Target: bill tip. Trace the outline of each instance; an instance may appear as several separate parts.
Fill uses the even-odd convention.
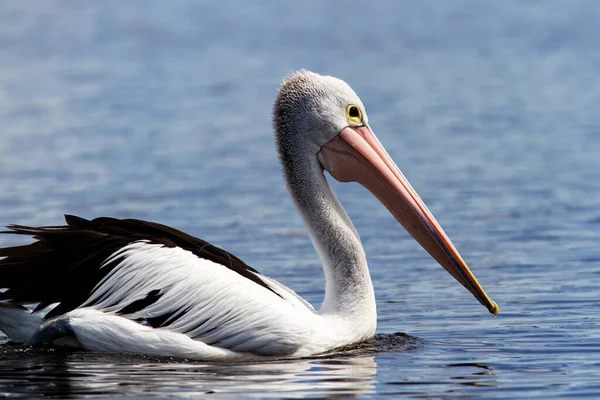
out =
[[[492,300],[492,304],[490,308],[489,307],[489,312],[494,316],[492,317],[496,317],[499,311],[499,308],[497,304],[493,301]]]

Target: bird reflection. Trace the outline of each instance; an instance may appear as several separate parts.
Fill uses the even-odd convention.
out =
[[[79,397],[103,395],[128,395],[161,394],[180,397],[196,397],[203,394],[253,395],[283,397],[302,397],[309,396],[330,397],[344,396],[357,397],[374,393],[377,365],[373,356],[355,356],[339,358],[322,358],[287,360],[263,363],[218,363],[204,364],[138,356],[76,352],[38,351],[22,353],[17,366],[13,357],[10,361],[10,370],[3,368],[0,359],[0,374],[3,378],[0,384],[0,393]]]

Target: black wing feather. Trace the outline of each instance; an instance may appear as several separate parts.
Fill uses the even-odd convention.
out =
[[[37,310],[54,303],[60,304],[44,317],[49,318],[71,311],[85,302],[94,288],[121,260],[115,260],[101,268],[100,267],[108,258],[122,248],[136,241],[143,240],[169,247],[180,247],[191,252],[197,256],[222,265],[275,293],[258,275],[258,272],[233,255],[205,241],[164,225],[156,223],[133,219],[97,218],[90,221],[77,216],[65,215],[67,226],[33,227],[17,225],[8,226],[9,230],[2,233],[34,236],[36,242],[26,245],[0,249],[0,271],[0,288],[7,288],[6,292],[0,294],[0,300],[8,300],[15,303],[39,303]],[[155,301],[160,297],[159,292],[151,293],[142,301],[134,302],[127,307],[133,310]]]

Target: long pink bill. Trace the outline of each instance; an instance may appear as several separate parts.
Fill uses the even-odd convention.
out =
[[[444,231],[383,147],[368,125],[358,127],[346,127],[337,136],[321,147],[318,157],[321,164],[337,180],[346,182],[355,181],[363,185],[380,200],[398,221],[437,262],[442,266],[458,281],[473,294],[475,298],[495,316],[498,312],[498,305],[489,298]]]

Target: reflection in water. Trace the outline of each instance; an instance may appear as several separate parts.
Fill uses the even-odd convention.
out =
[[[169,360],[132,356],[79,352],[10,350],[3,353],[4,360],[0,361],[0,393],[25,394],[43,394],[47,396],[140,395],[175,395],[179,397],[195,396],[208,393],[246,394],[259,393],[261,397],[272,395],[277,397],[331,396],[341,395],[354,397],[373,393],[375,387],[376,363],[373,356],[351,356],[334,359],[308,359],[279,361],[275,362],[234,364],[228,363],[201,364],[176,362]]]
[[[321,356],[304,359],[278,360],[270,362],[238,363],[201,363],[178,359],[153,357],[137,355],[95,353],[60,349],[26,349],[5,344],[0,349],[0,394],[43,394],[47,396],[142,395],[148,394],[191,396],[208,393],[271,396],[281,397],[330,396],[342,395],[355,397],[375,393],[377,365],[374,357],[379,354],[409,352],[420,348],[424,345],[421,339],[402,333],[388,334],[377,334],[373,340],[351,348],[343,349]]]
[[[495,374],[493,368],[490,366],[479,363],[457,363],[455,364],[448,364],[447,367],[448,367],[460,370],[460,375],[452,375],[450,379],[459,380],[461,385],[484,387],[494,387],[498,385],[495,379]]]
[[[462,363],[444,364],[435,359],[420,360],[430,368],[415,371],[411,360],[421,354],[424,344],[420,339],[399,333],[391,335],[377,335],[375,341],[350,349],[314,358],[250,363],[198,363],[182,360],[119,354],[107,354],[60,350],[38,350],[4,347],[0,352],[0,395],[32,395],[82,397],[105,396],[166,396],[189,397],[205,394],[270,397],[356,397],[376,394],[441,396],[458,391],[459,387],[470,387],[482,393],[498,387],[496,373],[491,366],[480,363]],[[403,355],[407,356],[403,363],[397,361]],[[391,359],[387,354],[396,354]]]

